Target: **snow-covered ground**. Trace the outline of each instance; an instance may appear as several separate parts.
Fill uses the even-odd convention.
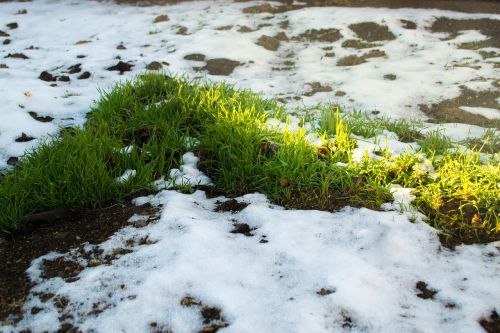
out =
[[[500,19],[498,14],[470,14],[424,9],[308,8],[275,14],[263,13],[244,13],[243,9],[260,2],[231,3],[227,1],[189,2],[169,6],[145,7],[120,6],[107,2],[38,0],[31,2],[0,3],[0,30],[9,36],[0,37],[0,93],[0,169],[6,167],[8,158],[20,156],[48,133],[53,134],[61,127],[82,124],[91,102],[99,96],[98,88],[107,90],[114,83],[134,76],[144,71],[147,65],[154,61],[160,62],[162,69],[176,73],[188,73],[193,77],[206,75],[208,79],[230,81],[238,86],[264,92],[266,96],[283,98],[292,109],[296,105],[333,102],[367,111],[376,110],[393,117],[425,117],[418,104],[427,104],[457,97],[463,87],[479,90],[498,89],[493,86],[499,75],[498,58],[483,58],[476,50],[457,49],[457,44],[489,38],[476,30],[467,30],[449,40],[447,33],[432,33],[428,28],[436,18],[444,16],[459,19],[491,18]],[[347,26],[362,22],[373,22],[387,27],[396,39],[376,41],[371,48],[363,49],[341,46],[344,42],[359,37]],[[366,63],[350,66],[338,66],[345,56],[362,56],[374,50],[384,51],[382,56],[365,59]],[[499,108],[480,108],[476,105],[463,105],[466,112],[483,115],[491,119],[499,118]],[[460,125],[452,128],[465,134],[479,135],[483,132],[475,126]],[[121,61],[134,65],[120,76],[118,71],[105,70]],[[71,81],[44,81],[38,78],[43,71],[59,78],[66,76]],[[209,61],[223,58],[234,62],[222,63],[227,75],[211,75],[206,72],[216,73],[221,64]],[[317,35],[309,29],[333,29],[339,30]],[[153,23],[159,15],[168,15],[167,21]],[[499,53],[498,49],[489,47],[481,51]],[[29,59],[15,58],[14,54],[22,54]],[[402,19],[416,24],[414,30]],[[90,77],[78,79],[86,71]]]
[[[283,209],[269,203],[263,194],[254,193],[235,199],[249,205],[237,212],[213,211],[229,198],[207,198],[201,190],[189,195],[166,189],[155,195],[135,199],[135,204],[150,204],[161,208],[160,218],[133,216],[130,227],[121,230],[103,244],[85,246],[67,253],[51,253],[34,261],[28,272],[35,284],[24,307],[27,313],[17,327],[0,326],[1,332],[19,332],[28,327],[34,332],[56,332],[64,322],[87,332],[238,332],[484,332],[477,320],[500,310],[500,244],[458,246],[454,252],[441,246],[435,230],[423,222],[415,211],[398,211],[410,201],[408,190],[396,189],[399,202],[384,206],[387,211],[347,208],[335,213]],[[468,31],[452,40],[443,41],[447,34],[434,34],[426,29],[436,17],[500,19],[499,15],[455,13],[435,10],[343,8],[308,8],[274,15],[243,13],[242,9],[254,3],[192,2],[160,7],[130,7],[96,2],[43,0],[26,3],[0,3],[0,24],[18,23],[17,29],[0,28],[13,41],[0,47],[0,89],[0,169],[6,166],[8,157],[20,155],[48,133],[56,133],[59,127],[83,124],[91,100],[99,97],[98,88],[107,89],[116,81],[134,77],[153,61],[161,62],[165,70],[233,82],[238,86],[263,92],[270,97],[293,97],[288,103],[291,108],[297,103],[337,102],[369,111],[374,109],[393,117],[424,117],[417,106],[456,97],[462,84],[472,89],[490,89],[499,74],[491,59],[483,59],[476,51],[457,49],[456,44],[486,38],[476,31]],[[340,44],[356,35],[347,26],[358,22],[374,22],[387,25],[397,39],[380,42],[376,49],[385,51],[386,57],[372,58],[357,66],[336,66],[344,56],[364,54],[367,50],[344,48]],[[168,188],[175,184],[210,182],[196,167],[196,156],[187,153],[182,168],[170,172],[175,181],[157,181],[156,186]],[[61,259],[86,267],[70,279],[43,277],[43,262]],[[305,41],[298,37],[309,29],[338,28],[343,37],[333,42]],[[222,58],[241,63],[225,76],[207,74],[210,60]],[[273,36],[283,31],[290,40],[282,40],[274,52],[257,44],[262,35]],[[466,125],[447,125],[455,138],[481,134],[483,129]],[[464,111],[482,114],[491,119],[499,118],[497,109],[463,105]],[[70,82],[39,80],[42,70],[56,76],[68,75]],[[105,70],[121,61],[135,65],[120,76],[118,72]],[[416,29],[405,29],[400,19],[416,22]],[[14,142],[23,133],[36,139],[25,142]],[[157,15],[168,15],[168,21],[153,23]],[[20,52],[30,59],[5,57]],[[55,294],[50,302],[41,301],[46,294]],[[129,170],[118,181],[135,175]],[[111,264],[102,259],[108,254],[113,259]],[[89,78],[77,79],[85,72],[91,73]],[[243,25],[256,31],[241,32]]]
[[[65,323],[84,332],[214,332],[206,327],[220,327],[220,332],[484,332],[477,321],[499,307],[500,286],[498,282],[500,265],[499,244],[460,246],[454,251],[442,248],[434,230],[413,213],[346,208],[336,213],[313,211],[289,210],[270,204],[264,195],[255,193],[236,198],[237,202],[249,204],[239,212],[218,212],[217,205],[230,199],[222,197],[208,199],[202,190],[189,195],[170,190],[164,190],[155,195],[135,199],[136,204],[149,204],[161,207],[161,216],[148,224],[133,225],[139,221],[148,221],[150,217],[134,215],[130,227],[123,228],[107,241],[98,245],[86,245],[69,253],[51,253],[34,261],[28,272],[35,284],[25,305],[26,315],[16,328],[3,327],[5,332],[18,332],[25,328],[38,332],[54,332]],[[54,261],[60,258],[87,267],[71,278],[43,277],[44,260]],[[207,178],[196,169],[197,158],[189,152],[184,158],[186,164],[180,167],[187,182],[191,175],[207,183]],[[108,255],[115,257],[111,264],[101,260]],[[53,301],[43,302],[44,295],[50,295]]]

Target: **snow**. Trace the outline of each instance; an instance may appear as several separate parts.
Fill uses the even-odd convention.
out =
[[[335,213],[317,211],[289,210],[270,204],[265,196],[256,192],[235,199],[250,204],[240,212],[215,212],[217,204],[229,199],[222,197],[208,199],[202,190],[187,195],[168,189],[154,195],[138,198],[136,202],[161,207],[161,218],[141,228],[126,227],[101,244],[84,246],[85,251],[101,248],[104,256],[124,247],[132,251],[116,257],[112,263],[88,267],[80,272],[76,281],[65,281],[59,277],[47,278],[42,277],[42,261],[66,257],[86,266],[88,262],[77,249],[64,253],[50,253],[35,260],[27,272],[35,283],[25,305],[26,315],[16,328],[4,326],[3,332],[18,332],[25,328],[53,332],[59,328],[61,312],[50,302],[42,303],[36,292],[51,293],[69,300],[63,314],[73,316],[73,324],[84,332],[150,332],[152,323],[175,332],[195,332],[204,328],[199,306],[184,306],[179,303],[187,295],[206,305],[219,308],[227,326],[219,332],[338,332],[346,330],[359,332],[483,332],[477,321],[499,306],[498,268],[500,264],[499,244],[459,246],[453,251],[441,247],[435,230],[423,222],[417,213],[402,211],[377,211],[347,207]],[[432,299],[419,298],[416,283],[424,281],[430,289],[438,291]],[[234,223],[247,223],[252,230],[252,236],[232,233]],[[394,189],[395,199],[407,203],[412,199],[408,189]],[[146,236],[153,242],[138,246],[137,241]],[[29,310],[35,306],[43,309],[34,315]],[[134,215],[130,221],[144,221],[140,216]],[[184,159],[188,166],[193,163],[188,154]],[[322,288],[332,293],[319,295]],[[124,244],[131,239],[136,245]]]
[[[500,119],[500,110],[490,108],[478,107],[471,107],[463,106],[459,108],[467,112],[475,114],[481,115],[489,119]]]
[[[271,204],[265,196],[256,192],[235,199],[250,204],[240,212],[215,212],[216,205],[229,199],[224,197],[208,198],[200,189],[191,194],[178,193],[174,188],[211,184],[211,180],[197,168],[197,157],[189,152],[182,157],[182,165],[154,183],[159,193],[133,199],[135,205],[150,204],[159,208],[162,216],[153,222],[146,216],[134,214],[129,220],[130,224],[99,245],[84,244],[84,251],[103,250],[103,256],[121,248],[133,251],[117,255],[111,264],[91,265],[78,247],[67,253],[50,253],[35,260],[27,272],[34,283],[24,307],[26,314],[16,327],[0,326],[1,332],[20,332],[27,327],[35,332],[59,330],[61,315],[72,316],[74,325],[84,332],[151,332],[151,323],[156,323],[166,332],[197,332],[205,326],[198,306],[181,306],[181,300],[188,295],[208,306],[220,307],[227,326],[219,332],[420,332],[484,332],[477,321],[499,307],[500,243],[460,246],[453,251],[442,247],[435,230],[422,221],[422,216],[411,207],[412,189],[392,187],[394,201],[382,206],[383,211],[346,207],[338,212],[290,210]],[[499,75],[492,62],[483,61],[476,51],[456,49],[459,43],[485,39],[478,31],[467,31],[450,41],[441,40],[448,34],[434,34],[426,29],[436,17],[500,19],[500,15],[460,13],[423,9],[309,8],[278,14],[244,14],[241,9],[259,2],[233,3],[228,6],[226,1],[180,3],[162,7],[127,7],[107,3],[41,0],[31,3],[0,3],[0,22],[19,22],[19,29],[7,30],[13,42],[0,48],[0,62],[9,66],[0,70],[0,170],[10,156],[20,156],[49,134],[56,134],[60,127],[83,125],[90,101],[99,97],[97,88],[108,89],[119,80],[131,79],[153,60],[168,63],[164,68],[174,73],[187,72],[191,77],[204,76],[213,81],[227,80],[241,87],[263,92],[268,97],[293,97],[311,91],[310,81],[333,87],[331,91],[302,97],[300,102],[288,101],[290,111],[299,105],[311,106],[329,101],[367,111],[375,110],[392,117],[422,117],[417,104],[433,103],[458,96],[461,85],[488,90]],[[367,51],[341,48],[342,41],[356,37],[347,25],[366,21],[385,23],[398,38],[376,46],[387,53],[387,58],[375,58],[359,66],[339,67],[334,64],[342,57]],[[276,35],[280,21],[289,21],[288,37],[296,36],[308,29],[339,28],[344,38],[334,43],[284,41],[275,53],[255,44],[260,35]],[[359,138],[354,158],[379,157],[373,151],[387,149],[395,155],[419,149],[417,144],[399,142],[396,134],[386,131],[373,139]],[[192,69],[205,63],[185,60],[184,55],[201,52],[209,59],[225,57],[243,63],[228,76],[214,76]],[[65,257],[86,266],[75,281],[42,277],[43,261]],[[88,80],[57,81],[56,88],[37,78],[44,69],[59,76],[75,63],[82,63],[82,70],[93,74]],[[440,129],[457,141],[484,134],[485,128],[464,124],[428,125],[425,131]],[[52,293],[69,299],[64,311],[55,307],[52,301],[42,302],[37,292]],[[499,110],[464,106],[463,110],[496,120]],[[135,66],[121,75],[105,70],[118,62],[117,56]],[[421,280],[438,293],[431,299],[421,299],[416,284]],[[237,223],[250,225],[252,236],[232,232]],[[266,22],[272,25],[244,34],[236,31],[242,24],[255,28]],[[55,118],[53,122],[40,122],[29,116],[28,111]],[[286,59],[296,62],[291,70],[272,71]],[[135,176],[136,170],[127,170],[115,180],[122,183]],[[402,29],[400,18],[416,22],[417,30]],[[480,63],[480,69],[452,66],[463,61]],[[24,52],[29,60],[3,58],[13,52]],[[23,132],[37,140],[21,143],[13,141]],[[324,46],[334,46],[335,58],[324,57]],[[153,24],[155,16],[168,13],[170,21]],[[182,142],[189,149],[197,145],[197,139],[186,137]],[[417,166],[424,172],[434,172],[426,160]],[[293,121],[288,124],[267,124],[298,131]],[[175,34],[181,25],[187,27],[188,35]],[[393,81],[382,78],[389,73],[398,77]],[[14,15],[19,9],[27,9],[27,15]],[[225,32],[216,29],[225,25],[234,26]],[[133,145],[119,151],[130,155]],[[333,292],[327,295],[318,294],[322,288]],[[340,90],[347,93],[342,98],[334,94]],[[309,139],[318,143],[323,139],[315,136]],[[35,306],[43,309],[37,313],[30,311]],[[150,242],[138,245],[147,236]],[[91,42],[74,45],[83,39]],[[115,49],[121,43],[126,50]],[[30,44],[40,48],[27,50]]]
[[[9,68],[0,68],[0,169],[5,168],[8,157],[19,156],[36,145],[48,134],[56,134],[60,127],[82,125],[91,102],[99,97],[98,89],[109,89],[114,84],[144,72],[146,65],[153,61],[164,62],[163,69],[175,73],[186,73],[192,77],[205,77],[214,81],[224,80],[272,97],[285,98],[288,109],[330,102],[365,111],[377,110],[391,117],[424,117],[417,105],[434,103],[459,96],[461,84],[477,90],[492,89],[499,72],[494,59],[483,59],[477,51],[457,49],[457,45],[465,41],[482,40],[486,37],[477,31],[464,31],[453,40],[443,40],[450,36],[445,33],[432,33],[427,29],[436,17],[463,18],[468,19],[483,18],[500,19],[496,14],[470,14],[428,9],[308,8],[272,15],[243,13],[242,9],[260,2],[235,2],[228,6],[227,1],[191,2],[159,7],[120,6],[105,2],[41,0],[35,2],[16,2],[0,3],[0,22],[18,22],[19,28],[10,30],[2,27],[10,36],[11,43],[0,48],[0,62]],[[391,41],[378,42],[376,48],[385,52],[388,57],[371,59],[359,66],[338,67],[336,62],[343,56],[360,55],[368,51],[341,47],[342,42],[357,36],[347,26],[361,22],[374,22],[387,25],[397,38]],[[338,28],[344,37],[334,43],[283,41],[277,51],[270,51],[255,44],[262,35],[274,36],[277,32],[285,32],[290,39],[309,29]],[[226,58],[242,63],[228,76],[217,76],[195,71],[194,67],[201,67],[206,63],[186,60],[184,56],[193,53],[202,53],[207,59]],[[70,75],[71,82],[46,82],[37,78],[44,69],[54,75]],[[118,63],[117,57],[134,65],[131,71],[120,74],[105,69]],[[76,78],[81,74],[67,74],[68,67],[81,62],[82,72],[88,71],[92,76],[84,81]],[[331,92],[320,92],[307,97],[303,95],[311,90],[311,81],[333,88]],[[40,122],[28,115],[30,111],[55,118],[52,122]],[[410,20],[418,24],[415,30],[403,29],[400,19]],[[28,142],[14,142],[23,132],[36,139]],[[10,53],[23,52],[29,59],[4,58]],[[171,18],[167,22],[153,23],[155,16],[166,14]],[[243,25],[259,30],[243,33],[236,31]],[[285,60],[294,63],[289,70],[272,70],[285,66]],[[181,26],[187,27],[187,35],[176,34]],[[465,63],[481,67],[476,69],[454,65]],[[396,74],[396,80],[384,80],[386,74]],[[288,28],[280,28],[279,23],[288,21]],[[21,9],[27,9],[26,15],[15,15]],[[335,57],[325,57],[326,52],[335,52]],[[222,26],[233,26],[228,30],[216,30]],[[497,115],[499,110],[493,109],[487,115]],[[339,91],[345,92],[345,96],[336,96]],[[332,51],[324,51],[324,47],[333,47]],[[473,108],[469,112],[486,112]],[[121,44],[127,49],[116,49]],[[499,49],[487,48],[491,52]]]

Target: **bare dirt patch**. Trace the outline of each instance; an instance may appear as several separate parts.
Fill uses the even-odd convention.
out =
[[[324,86],[319,82],[311,82],[306,84],[309,85],[311,89],[309,92],[304,93],[304,96],[308,96],[308,97],[312,96],[317,93],[326,92],[330,92],[334,90],[329,86]]]
[[[339,66],[353,66],[362,64],[366,62],[368,58],[386,57],[386,53],[383,51],[377,50],[373,50],[360,56],[355,55],[351,55],[343,57],[344,58],[339,59],[336,65]]]
[[[63,253],[86,242],[97,244],[103,242],[119,229],[129,224],[128,219],[134,214],[150,213],[155,210],[149,206],[140,207],[127,203],[92,211],[82,212],[73,212],[67,211],[61,218],[57,218],[58,214],[38,214],[41,218],[31,218],[23,231],[15,234],[3,235],[4,239],[0,237],[0,255],[2,263],[0,267],[0,321],[5,321],[8,317],[10,322],[14,323],[22,319],[24,312],[22,308],[29,291],[33,284],[28,278],[25,272],[33,260],[52,251]],[[66,278],[73,278],[78,275],[79,269],[75,263],[61,259],[57,261],[48,261],[44,263],[45,273],[48,277],[59,276]]]
[[[428,105],[423,104],[419,105],[421,111],[422,111],[430,117],[439,122],[458,123],[463,123],[477,125],[487,127],[494,127],[500,130],[500,120],[498,119],[492,120],[480,115],[467,112],[460,109],[460,106],[480,107],[500,109],[500,106],[496,99],[500,98],[500,92],[496,90],[475,91],[462,86],[461,95],[455,98],[442,101],[436,104]]]
[[[394,40],[396,37],[389,29],[386,25],[380,25],[374,22],[363,22],[355,24],[348,25],[350,29],[355,32],[358,37],[368,42]]]
[[[332,43],[342,38],[342,36],[339,30],[334,28],[327,29],[313,29],[307,30],[303,33],[291,39],[296,40],[310,42],[327,42]]]
[[[440,17],[435,20],[430,28],[431,32],[438,33],[445,32],[450,35],[449,39],[453,39],[459,35],[461,31],[470,30],[476,30],[491,38],[483,41],[478,41],[463,43],[459,45],[459,48],[470,49],[476,50],[477,49],[487,47],[493,47],[500,48],[500,20],[486,18],[480,19],[453,19],[445,17]]]
[[[491,333],[500,332],[500,317],[496,310],[494,310],[490,313],[489,318],[484,318],[484,317],[479,320],[479,324],[489,333]]]
[[[231,199],[223,202],[219,202],[217,206],[214,210],[216,212],[230,212],[234,213],[238,212],[242,210],[248,206],[248,203],[243,202],[239,202],[235,199]]]
[[[268,50],[273,51],[277,51],[280,45],[281,41],[277,38],[265,35],[263,35],[257,40],[256,44],[263,47]]]
[[[344,48],[353,48],[358,49],[371,48],[379,46],[381,44],[370,43],[357,39],[350,39],[345,41],[344,41],[341,46]]]
[[[236,67],[240,66],[241,63],[237,61],[231,60],[224,58],[218,58],[212,59],[206,61],[206,65],[200,69],[208,71],[209,75],[213,75],[228,76],[233,72]]]

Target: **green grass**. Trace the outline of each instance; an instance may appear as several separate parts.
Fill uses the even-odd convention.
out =
[[[337,107],[323,108],[317,116],[311,115],[300,124],[312,123],[313,131],[293,124],[274,101],[264,99],[250,91],[238,90],[227,84],[213,84],[156,74],[147,74],[102,93],[101,99],[95,103],[84,127],[71,131],[63,131],[58,137],[50,138],[38,148],[20,159],[19,168],[7,174],[0,183],[0,231],[9,232],[24,227],[19,221],[22,216],[56,208],[86,209],[100,207],[123,200],[140,191],[153,191],[152,182],[180,164],[183,153],[193,150],[200,158],[199,167],[211,177],[217,189],[229,195],[239,195],[255,191],[264,192],[273,202],[292,208],[335,210],[347,205],[378,209],[382,203],[392,200],[389,190],[391,183],[414,188],[417,197],[415,204],[428,218],[428,222],[455,240],[466,242],[498,240],[500,234],[498,218],[499,196],[497,185],[500,179],[498,159],[490,159],[486,164],[472,151],[457,153],[449,148],[451,144],[439,131],[423,136],[420,132],[422,122],[375,117],[359,112],[344,113]],[[393,156],[386,150],[375,160],[366,155],[362,161],[355,161],[351,155],[358,144],[353,135],[369,138],[381,134],[383,130],[393,131],[402,140],[420,142],[422,153],[408,152],[400,156]],[[137,175],[121,185],[115,181],[127,169],[136,169]],[[131,144],[134,148],[129,155],[120,151]],[[194,137],[200,142],[195,147],[186,144]],[[179,184],[179,191],[190,192],[184,184]],[[312,144],[311,135],[315,136],[321,144]]]

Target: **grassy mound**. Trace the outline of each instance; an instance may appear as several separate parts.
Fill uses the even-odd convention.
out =
[[[437,132],[423,136],[419,130],[420,122],[374,118],[358,113],[341,114],[336,108],[325,108],[317,115],[304,117],[298,124],[285,117],[277,104],[245,90],[237,90],[226,84],[211,84],[149,73],[134,81],[119,85],[106,94],[95,104],[84,127],[63,131],[20,159],[19,168],[7,174],[0,183],[0,230],[6,233],[22,227],[22,216],[57,208],[87,209],[106,205],[122,200],[140,191],[153,191],[152,182],[179,165],[183,154],[192,150],[200,157],[199,167],[212,178],[218,190],[235,195],[256,191],[264,193],[273,201],[290,208],[335,210],[347,205],[379,209],[381,204],[391,200],[390,186],[394,184],[414,188],[415,206],[429,217],[429,222],[457,241],[470,242],[498,240],[500,233],[498,218],[500,169],[498,158],[482,159],[480,153],[469,150],[450,150],[451,142]],[[358,142],[352,134],[370,137],[379,134],[384,129],[397,134],[402,142],[418,140],[422,153],[409,152],[396,157],[382,149],[377,159],[367,154],[362,160],[352,158]],[[123,182],[116,181],[125,171],[136,170],[136,175]],[[423,170],[421,166],[427,163],[433,166],[434,172]]]

